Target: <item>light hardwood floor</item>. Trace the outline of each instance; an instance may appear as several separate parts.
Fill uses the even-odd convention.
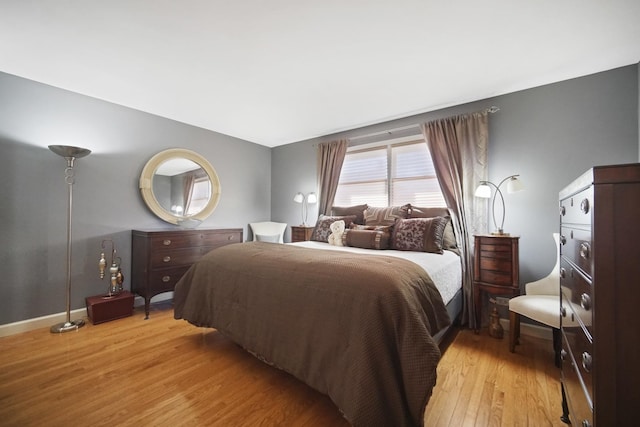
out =
[[[137,309],[134,316],[98,325],[88,325],[76,332],[54,335],[43,329],[0,338],[0,425],[5,426],[279,426],[348,426],[329,399],[290,376],[257,360],[213,330],[197,328],[183,321],[173,320],[171,304],[162,303],[152,306],[151,318],[145,321],[143,312]],[[476,335],[468,330],[461,330],[446,349],[438,369],[438,382],[426,410],[425,426],[561,426],[560,413],[559,371],[554,367],[550,342],[524,337],[515,354],[508,353],[507,342],[487,337],[486,332]]]

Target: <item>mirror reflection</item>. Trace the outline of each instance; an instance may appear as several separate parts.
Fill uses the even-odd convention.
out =
[[[174,158],[161,163],[154,174],[152,182],[154,196],[162,208],[174,216],[183,217],[195,215],[201,212],[207,205],[211,196],[211,183],[207,174],[201,166],[190,160],[183,158]]]
[[[150,210],[159,218],[170,223],[186,228],[195,227],[211,215],[220,200],[221,188],[219,179],[212,165],[202,156],[190,150],[175,148],[162,151],[153,156],[145,165],[140,176],[139,186],[143,200]]]

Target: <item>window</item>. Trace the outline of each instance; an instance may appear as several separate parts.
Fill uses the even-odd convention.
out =
[[[211,192],[210,187],[210,183],[209,179],[205,177],[206,178],[198,178],[193,184],[191,196],[191,200],[188,206],[186,214],[191,215],[196,214],[202,211],[206,206],[210,198]]]
[[[349,206],[367,203],[371,206],[381,207],[399,205],[410,203],[415,206],[430,207],[442,207],[446,205],[437,180],[433,164],[426,142],[413,140],[409,142],[380,145],[368,148],[362,148],[354,147],[347,152],[341,173],[338,188],[334,202],[334,206]]]

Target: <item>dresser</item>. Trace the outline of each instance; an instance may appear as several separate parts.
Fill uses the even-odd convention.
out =
[[[519,283],[519,237],[503,235],[474,235],[474,279],[473,283],[476,320],[476,333],[482,325],[482,297],[485,292],[494,295],[518,296],[520,292]]]
[[[161,293],[173,291],[176,283],[181,278],[191,265],[211,250],[228,244],[242,242],[243,238],[243,230],[239,228],[231,229],[209,229],[187,230],[178,229],[146,230],[132,230],[132,258],[131,275],[132,291],[145,299],[145,318],[148,318],[151,298]]]
[[[562,350],[562,389],[564,416],[575,426],[624,426],[637,424],[640,401],[640,272],[640,164],[594,167],[559,192],[560,214],[560,282]],[[574,319],[573,324],[563,319]]]
[[[314,229],[314,226],[291,226],[291,242],[299,242],[306,241],[310,240],[312,233]]]

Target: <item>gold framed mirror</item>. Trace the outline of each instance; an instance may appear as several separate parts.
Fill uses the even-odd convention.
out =
[[[216,207],[220,199],[221,189],[219,179],[213,167],[204,157],[193,151],[185,149],[174,148],[162,151],[153,156],[145,165],[141,174],[139,184],[143,200],[151,211],[161,219],[172,224],[188,227],[196,226],[210,215]]]

